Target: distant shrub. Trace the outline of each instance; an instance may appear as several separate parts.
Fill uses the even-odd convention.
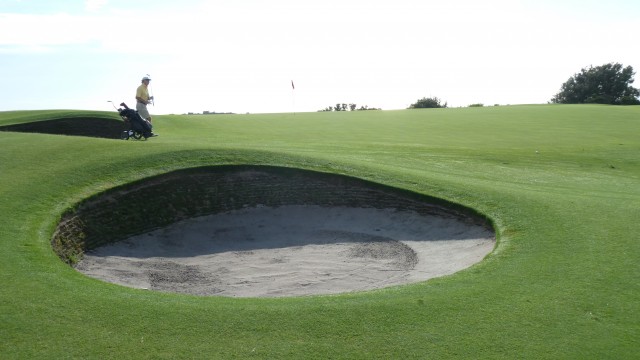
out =
[[[447,103],[441,104],[441,100],[436,97],[428,98],[424,97],[426,98],[419,99],[416,103],[410,105],[409,109],[422,108],[447,108]]]
[[[318,112],[344,111],[353,111],[374,110],[381,110],[381,108],[377,108],[373,107],[369,108],[368,105],[361,106],[358,108],[356,104],[352,103],[348,104],[344,103],[340,104],[340,103],[335,106],[336,107],[330,106],[325,108],[321,110],[318,110]]]
[[[480,103],[475,103],[477,104],[471,104],[467,107],[484,107],[484,104]]]

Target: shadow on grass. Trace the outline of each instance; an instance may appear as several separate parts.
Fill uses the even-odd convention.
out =
[[[113,139],[120,139],[120,135],[124,128],[123,122],[115,119],[110,119],[91,117],[74,117],[72,118],[64,118],[17,124],[9,125],[0,127],[0,131],[49,134],[57,135],[78,136]]]

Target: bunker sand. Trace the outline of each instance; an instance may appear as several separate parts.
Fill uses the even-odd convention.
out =
[[[319,206],[313,205],[289,205],[277,207],[259,206],[194,218],[89,251],[77,265],[76,269],[91,277],[134,288],[208,296],[257,297],[306,296],[369,290],[422,281],[454,273],[481,261],[495,246],[494,234],[490,229],[460,218],[446,215],[427,215],[405,210]]]

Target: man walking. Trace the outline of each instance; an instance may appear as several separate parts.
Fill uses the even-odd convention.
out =
[[[146,105],[150,104],[153,97],[149,95],[148,86],[151,80],[148,75],[143,77],[141,81],[143,83],[137,88],[136,95],[136,101],[137,99],[136,109],[142,118],[146,119],[151,123],[151,117]]]

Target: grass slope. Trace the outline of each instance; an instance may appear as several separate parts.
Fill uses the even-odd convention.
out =
[[[143,142],[0,131],[0,277],[0,354],[7,358],[343,358],[347,359],[396,358],[635,358],[640,347],[640,205],[640,107],[582,106],[555,105],[478,108],[330,113],[153,117],[159,137]],[[285,166],[345,174],[426,194],[474,208],[494,220],[499,236],[498,248],[481,263],[455,275],[407,286],[336,296],[272,299],[239,299],[166,294],[130,289],[87,278],[61,262],[52,252],[49,239],[62,212],[86,197],[131,181],[182,168],[222,164],[257,164]],[[111,116],[102,112],[44,111],[0,113],[0,125],[72,116]]]

